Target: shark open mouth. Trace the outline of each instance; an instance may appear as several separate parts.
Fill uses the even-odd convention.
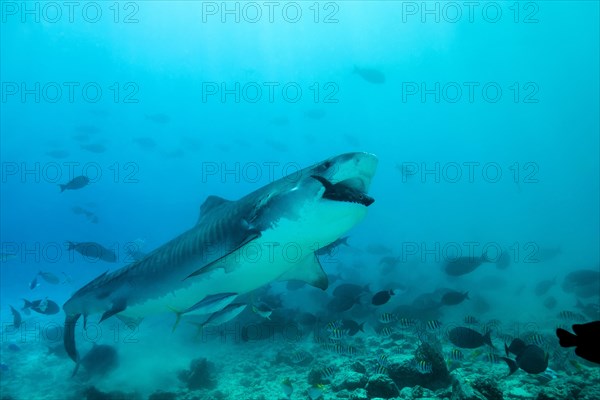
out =
[[[325,191],[323,195],[323,198],[335,201],[348,202],[360,204],[368,207],[370,205],[374,202],[374,199],[366,194],[364,190],[365,184],[359,179],[354,178],[338,182],[334,184],[321,176],[313,175],[311,176],[325,186]]]

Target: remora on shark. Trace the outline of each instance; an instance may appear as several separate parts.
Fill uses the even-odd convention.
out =
[[[173,309],[186,310],[207,296],[223,293],[243,294],[276,280],[302,280],[318,288],[327,289],[327,278],[314,252],[342,236],[365,217],[367,208],[374,200],[367,195],[378,161],[376,156],[366,153],[348,153],[331,158],[275,181],[235,201],[210,195],[200,207],[200,216],[195,226],[135,262],[113,272],[105,272],[78,290],[62,307],[66,314],[64,344],[69,357],[78,364],[79,356],[75,341],[75,327],[80,317],[84,315],[84,326],[89,315],[102,314],[100,322],[114,315],[135,318],[166,312]],[[285,247],[292,244],[294,248],[291,256],[286,255]]]

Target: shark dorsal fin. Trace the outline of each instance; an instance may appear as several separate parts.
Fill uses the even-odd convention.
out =
[[[212,210],[223,204],[230,202],[231,201],[214,195],[209,195],[200,207],[200,211],[199,220],[208,213]]]

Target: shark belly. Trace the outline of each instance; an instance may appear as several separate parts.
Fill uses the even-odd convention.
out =
[[[306,213],[300,220],[281,219],[276,227],[264,231],[260,238],[247,244],[219,261],[215,270],[190,278],[190,283],[163,293],[155,297],[145,299],[129,306],[121,315],[137,318],[149,315],[187,309],[207,296],[222,293],[247,293],[279,279],[289,271],[300,268],[315,257],[314,252],[339,238],[366,216],[366,209],[357,204],[347,203],[340,207],[339,203],[330,202],[320,206],[317,212]],[[331,216],[331,212],[343,216],[337,219],[335,224],[322,225],[324,214]]]

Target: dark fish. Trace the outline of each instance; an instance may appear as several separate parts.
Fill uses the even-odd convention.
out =
[[[42,279],[48,283],[53,284],[59,284],[60,282],[60,278],[54,274],[50,272],[43,271],[39,271],[38,274]]]
[[[574,271],[566,275],[561,288],[567,293],[575,293],[576,296],[586,298],[597,296],[600,291],[600,272],[598,269],[594,270],[590,269],[583,269]]]
[[[75,190],[80,189],[88,185],[90,181],[88,177],[84,176],[77,176],[67,183],[63,185],[64,184],[59,184],[61,191],[62,192],[66,190]]]
[[[305,111],[304,115],[309,118],[316,120],[322,119],[326,114],[326,112],[322,109],[311,109],[306,111]]]
[[[505,345],[505,351],[507,358],[512,352],[512,354],[517,355],[521,353],[527,346],[527,344],[522,340],[518,338],[516,338],[511,342],[510,346]]]
[[[52,151],[46,152],[46,155],[58,159],[63,159],[69,156],[70,153],[68,151],[62,150],[54,150]]]
[[[93,143],[89,144],[83,144],[79,146],[84,150],[97,154],[104,153],[107,149],[103,144],[99,143]]]
[[[530,374],[538,374],[544,372],[548,366],[548,359],[549,355],[543,349],[536,345],[526,345],[517,355],[515,360],[505,357],[501,357],[507,364],[510,370],[509,375],[513,374],[519,368]]]
[[[340,296],[335,296],[327,305],[327,309],[331,311],[339,313],[347,311],[351,309],[354,305],[358,303],[357,298],[348,297]]]
[[[483,335],[476,331],[472,329],[464,327],[456,327],[449,331],[449,340],[456,346],[460,348],[477,348],[482,346],[486,344],[493,347],[490,335],[490,331],[488,331]]]
[[[474,271],[476,269],[482,264],[489,261],[484,253],[481,257],[470,257],[472,256],[461,257],[448,261],[445,266],[444,269],[447,274],[451,276],[459,276],[467,274]]]
[[[555,297],[551,296],[544,300],[543,304],[546,308],[550,310],[555,308],[557,304],[557,301]]]
[[[31,302],[25,299],[24,299],[24,305],[23,310],[28,310],[30,309],[40,314],[48,315],[52,315],[57,314],[60,310],[58,304],[46,298],[42,300],[38,300]]]
[[[450,291],[452,292],[448,292],[442,296],[441,303],[448,306],[461,304],[465,299],[469,299],[468,292],[463,293],[455,291]]]
[[[32,290],[33,290],[39,286],[39,284],[37,280],[37,275],[36,275],[33,280],[29,283],[29,289]]]
[[[154,114],[146,114],[145,117],[146,119],[158,124],[165,124],[169,123],[171,119],[168,115],[161,113],[158,113]]]
[[[375,84],[381,84],[385,83],[386,79],[384,74],[380,71],[376,69],[368,68],[360,68],[354,65],[354,73],[358,74],[361,78],[370,83]]]
[[[441,307],[441,303],[437,294],[433,293],[423,293],[415,298],[412,302],[413,307],[420,311],[424,311],[435,310]]]
[[[156,143],[153,138],[147,137],[141,137],[133,139],[134,144],[135,143],[141,148],[145,150],[149,150],[154,148],[156,147]]]
[[[576,347],[575,354],[582,358],[595,363],[600,364],[600,347],[599,343],[600,333],[600,321],[596,321],[584,324],[576,324],[572,326],[574,334],[560,328],[555,331],[561,347]]]
[[[83,366],[85,370],[90,377],[95,376],[104,376],[116,369],[119,365],[119,359],[115,347],[107,345],[94,345],[94,346],[80,361],[77,365],[73,373],[73,377],[77,373],[79,366]]]
[[[94,259],[99,259],[108,262],[117,262],[117,257],[116,253],[112,250],[108,249],[97,243],[93,242],[82,242],[76,243],[72,242],[68,242],[68,250],[74,250],[86,257]]]
[[[15,329],[17,329],[21,326],[22,320],[22,318],[20,314],[14,307],[10,306],[11,312],[13,316],[13,325]]]
[[[341,284],[336,287],[333,292],[333,296],[338,297],[358,298],[363,292],[367,292],[369,290],[368,285],[362,286],[355,284]]]
[[[353,320],[345,319],[342,322],[340,329],[346,331],[347,331],[348,336],[352,336],[356,335],[359,331],[364,333],[364,322],[359,324],[359,323]]]
[[[347,241],[349,237],[348,236],[344,236],[325,246],[319,249],[314,252],[318,255],[326,255],[331,256],[334,251],[338,246],[343,245],[350,247]]]
[[[535,288],[534,291],[535,295],[540,296],[542,296],[546,294],[550,288],[556,284],[556,276],[554,279],[550,280],[544,280],[538,283]]]
[[[390,300],[392,295],[394,295],[394,294],[393,290],[386,290],[376,293],[372,298],[372,304],[377,306],[385,304]]]
[[[464,317],[464,322],[467,324],[476,324],[480,322],[475,317],[468,315]]]

